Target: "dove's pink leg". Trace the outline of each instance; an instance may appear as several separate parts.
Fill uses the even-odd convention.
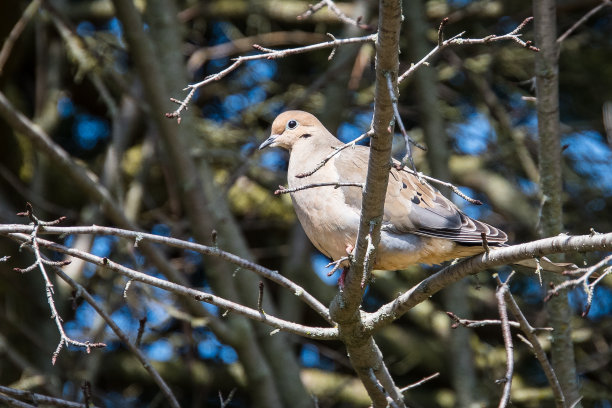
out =
[[[343,268],[340,276],[338,280],[338,285],[340,290],[343,290],[345,282],[345,280],[349,270],[349,267],[344,267],[346,268]]]
[[[349,270],[349,266],[343,268],[341,275],[338,280],[338,285],[341,290],[345,287],[344,286],[345,280]],[[354,249],[354,245],[348,244],[345,249],[348,256],[351,256]]]

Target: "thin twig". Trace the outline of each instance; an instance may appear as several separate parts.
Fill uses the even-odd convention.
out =
[[[480,320],[476,320],[464,319],[459,317],[453,313],[447,310],[446,314],[450,317],[453,323],[450,327],[455,328],[459,326],[463,326],[467,328],[475,328],[482,327],[490,325],[501,325],[503,321],[499,320],[492,320],[488,319]],[[521,327],[519,322],[509,321],[509,325],[516,328],[520,328]],[[553,329],[549,327],[545,327],[541,328],[533,328],[533,330],[552,331]]]
[[[485,253],[489,254],[490,253],[490,249],[488,244],[487,237],[485,232],[483,232],[481,233],[482,245],[485,251]]]
[[[358,43],[371,42],[376,40],[376,34],[372,34],[367,36],[347,38],[348,39],[336,39],[331,41],[295,48],[280,50],[264,49],[267,51],[262,54],[236,57],[231,65],[223,70],[215,74],[207,76],[204,80],[194,84],[190,84],[183,90],[189,90],[188,94],[180,103],[176,99],[172,98],[175,103],[179,103],[179,106],[176,110],[165,114],[166,118],[177,118],[180,122],[180,116],[183,110],[185,110],[197,89],[212,82],[217,81],[221,79],[236,69],[245,62],[254,60],[265,59],[278,59],[291,55],[313,51],[328,48],[334,48],[341,45]],[[257,49],[263,49],[263,47],[253,45]]]
[[[327,156],[320,162],[313,169],[309,171],[304,173],[300,173],[295,176],[298,178],[302,178],[307,177],[313,174],[320,169],[331,159],[336,155],[345,149],[349,147],[353,147],[360,141],[372,136],[374,133],[373,129],[371,129],[358,137],[352,141],[343,145],[343,146],[334,149],[334,151]]]
[[[424,179],[430,182],[444,186],[450,189],[457,195],[463,199],[475,205],[482,205],[482,202],[480,200],[474,199],[461,192],[460,189],[451,183],[443,181],[419,172],[415,173],[413,169],[408,168],[402,165],[395,166],[397,170],[403,170],[408,172],[414,175],[418,178]]]
[[[224,400],[222,396],[220,389],[219,392],[220,408],[226,408],[229,404],[233,398],[234,395],[236,391],[236,388],[235,388],[231,390],[227,398],[227,399]]]
[[[55,267],[55,273],[77,291],[84,300],[91,305],[96,312],[106,323],[125,346],[129,350],[133,353],[140,362],[144,368],[149,374],[165,396],[170,406],[174,408],[180,408],[178,401],[169,387],[141,350],[131,342],[127,334],[123,332],[111,317],[96,301],[90,293],[81,285],[75,281],[61,269]]]
[[[574,275],[582,273],[583,275],[575,279],[567,280],[558,285],[554,286],[548,293],[544,300],[546,302],[550,300],[553,296],[557,296],[561,290],[573,288],[582,285],[584,290],[587,295],[587,299],[584,310],[582,314],[583,317],[589,313],[595,288],[603,278],[612,272],[612,266],[603,269],[601,273],[593,282],[589,283],[589,280],[596,271],[600,268],[612,261],[612,256],[611,254],[590,267],[577,269],[565,273]]]
[[[326,4],[326,0],[323,0],[313,5],[311,4],[307,10],[301,14],[296,17],[298,21],[299,20],[307,19],[308,18],[318,11],[322,9]]]
[[[612,0],[603,0],[602,3],[596,6],[584,15],[577,21],[556,40],[558,44],[562,43],[565,39],[575,31],[578,27],[586,22],[589,18],[595,14],[604,7],[612,4]]]
[[[365,183],[349,182],[323,182],[321,183],[315,183],[297,187],[291,188],[286,188],[282,186],[279,186],[279,189],[274,192],[275,195],[291,193],[308,189],[322,187],[326,187],[333,186],[334,188],[345,187],[356,187],[363,188]]]
[[[85,408],[89,408],[91,404],[91,384],[88,380],[84,380],[81,386],[81,390],[82,390]]]
[[[397,96],[395,93],[393,85],[392,76],[390,72],[386,72],[385,76],[390,99],[392,103],[392,106],[396,123],[397,123],[404,138],[407,150],[406,154],[402,160],[402,164],[405,164],[407,159],[408,159],[415,174],[419,177],[413,159],[412,154],[411,144],[413,144],[421,149],[426,150],[426,148],[420,145],[413,140],[407,133],[400,115],[399,113]]]
[[[370,221],[369,232],[366,238],[367,245],[366,252],[364,259],[364,263],[363,274],[361,282],[361,289],[364,288],[371,272],[370,264],[372,260],[374,252],[376,248],[373,244],[372,237],[373,231],[376,224],[375,220]]]
[[[323,0],[318,3],[314,5],[310,5],[308,9],[303,13],[297,16],[297,20],[303,20],[308,18],[321,9],[325,6],[337,16],[339,20],[350,25],[353,25],[359,28],[366,30],[373,30],[373,27],[367,24],[361,23],[362,16],[357,18],[358,19],[353,19],[349,17],[343,12],[338,7],[332,0]]]
[[[402,393],[409,390],[417,387],[439,376],[440,374],[441,373],[437,372],[420,380],[414,383],[404,387],[400,389]]]
[[[49,396],[43,394],[35,393],[30,391],[17,389],[0,385],[0,395],[4,394],[20,400],[30,401],[38,406],[41,405],[46,405],[67,408],[83,408],[83,404]],[[29,408],[35,406],[27,404]]]
[[[522,331],[525,335],[530,344],[530,345],[546,376],[554,394],[557,407],[563,408],[565,405],[565,398],[555,372],[546,355],[539,340],[535,334],[536,329],[530,325],[510,292],[506,290],[505,295],[506,302],[508,307],[518,322]]]
[[[0,51],[0,76],[2,75],[3,69],[17,40],[29,22],[34,16],[38,10],[41,0],[33,0],[26,8],[20,18],[11,30]]]
[[[520,39],[519,31],[523,29],[534,17],[528,17],[512,31],[504,35],[490,35],[486,37],[477,39],[467,39],[461,38],[464,32],[460,33],[449,39],[442,41],[442,44],[435,47],[424,57],[418,62],[414,64],[398,78],[398,83],[402,82],[408,77],[414,73],[417,69],[423,65],[427,65],[430,59],[437,54],[443,49],[452,45],[463,45],[486,44],[494,42],[509,40],[513,41],[530,50],[538,52],[540,50],[533,45],[531,41],[526,42]]]
[[[393,400],[385,389],[379,381],[375,374],[373,369],[371,368],[367,369],[369,379],[374,386],[378,389],[378,391],[384,395],[387,401],[387,406],[389,406],[392,408],[398,408],[397,404]]]
[[[438,29],[438,46],[442,46],[443,45],[444,37],[444,27],[448,24],[449,20],[448,16],[447,18],[446,16],[441,22]]]
[[[342,263],[343,262],[349,260],[349,257],[347,256],[345,257],[343,257],[335,261],[329,263],[324,267],[327,268],[333,265],[335,265],[334,266],[331,271],[327,273],[328,278],[329,277],[333,275],[340,267]]]
[[[135,344],[136,347],[140,347],[141,345],[143,335],[146,327],[147,319],[146,315],[140,319],[139,320],[139,326],[136,339]]]
[[[54,225],[60,222],[62,218],[52,221],[47,222],[39,220],[34,214],[30,203],[26,203],[26,212],[16,214],[27,217],[31,219],[33,223],[33,228],[28,240],[24,242],[30,246],[35,256],[35,261],[32,265],[25,269],[15,268],[18,272],[26,272],[31,270],[37,266],[45,283],[45,290],[48,304],[51,311],[51,316],[54,320],[60,336],[60,340],[57,347],[52,356],[52,364],[54,365],[63,347],[71,345],[84,348],[89,354],[92,348],[99,348],[106,347],[106,344],[100,343],[80,342],[69,337],[66,333],[63,326],[63,321],[57,310],[53,296],[54,294],[54,287],[50,280],[45,267],[46,262],[44,262],[38,244],[38,233],[40,228],[46,225]],[[54,262],[50,265],[56,266]]]
[[[258,295],[257,308],[259,312],[263,314],[264,312],[263,307],[264,287],[264,283],[263,281],[259,281],[258,286]]]
[[[513,277],[514,271],[508,277],[505,282],[502,283],[498,275],[495,276],[498,284],[496,295],[501,322],[502,334],[506,352],[506,365],[507,367],[505,377],[496,382],[505,384],[498,408],[503,408],[507,406],[509,402],[514,368],[514,364],[513,345],[505,298],[505,293],[510,290],[507,285],[508,281]]]

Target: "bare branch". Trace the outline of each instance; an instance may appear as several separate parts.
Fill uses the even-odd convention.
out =
[[[40,271],[45,283],[45,290],[48,304],[51,311],[51,316],[54,320],[60,336],[60,340],[57,347],[52,356],[52,364],[54,365],[64,345],[68,346],[70,345],[85,348],[88,354],[94,348],[101,348],[107,345],[103,343],[90,343],[89,341],[83,342],[72,339],[66,333],[63,326],[63,321],[57,310],[53,296],[54,292],[54,287],[50,280],[45,267],[46,264],[57,267],[57,263],[44,262],[38,246],[38,233],[40,228],[46,225],[53,225],[59,223],[61,219],[48,222],[41,221],[33,214],[31,204],[27,203],[25,212],[17,215],[29,217],[33,222],[32,230],[27,240],[22,241],[26,246],[30,246],[35,256],[35,262],[30,267],[21,270],[16,268],[19,272],[26,272],[32,270],[37,267]]]
[[[336,328],[311,327],[298,324],[268,315],[262,315],[256,310],[236,303],[212,294],[197,290],[165,280],[157,278],[138,272],[105,258],[99,257],[43,239],[36,238],[37,245],[59,252],[76,257],[97,265],[114,271],[128,278],[166,290],[181,296],[185,296],[216,305],[221,308],[233,311],[244,316],[270,325],[283,330],[309,338],[327,340],[336,339],[338,335]],[[29,237],[25,234],[9,233],[8,236],[20,242],[29,241]]]
[[[562,43],[565,39],[575,31],[579,26],[583,24],[592,16],[598,12],[598,11],[607,6],[612,5],[612,0],[603,0],[601,3],[593,8],[584,15],[577,21],[567,30],[560,36],[556,40],[558,44]]]
[[[536,52],[540,50],[533,45],[531,41],[524,42],[520,37],[519,31],[523,29],[529,22],[533,20],[533,17],[529,17],[512,31],[504,35],[490,35],[486,37],[477,39],[467,39],[461,38],[464,32],[460,33],[449,39],[445,40],[434,48],[424,57],[418,62],[414,64],[398,78],[398,83],[400,83],[415,72],[421,65],[427,65],[430,60],[443,49],[452,45],[464,45],[487,44],[494,42],[511,40],[528,49]],[[443,24],[441,24],[439,28],[443,29]],[[439,39],[441,38],[441,34],[439,32]]]
[[[612,248],[612,233],[595,235],[571,236],[563,235],[506,247],[492,249],[489,254],[483,253],[460,261],[444,268],[425,279],[394,300],[382,306],[375,313],[365,313],[364,330],[371,332],[375,331],[389,324],[420,303],[447,286],[465,277],[492,267],[514,263],[523,260],[555,253],[582,252]]]
[[[612,266],[604,268],[601,273],[593,282],[589,283],[589,280],[596,271],[605,265],[612,261],[612,255],[609,255],[597,263],[590,267],[577,269],[575,270],[566,272],[566,274],[576,275],[581,274],[583,275],[575,279],[563,281],[562,283],[553,287],[548,293],[544,300],[546,302],[554,296],[556,296],[563,290],[570,289],[582,285],[587,296],[587,301],[582,316],[588,315],[592,302],[594,290],[598,283],[606,276],[612,272]]]
[[[367,36],[342,39],[335,39],[331,41],[315,44],[307,46],[281,50],[274,50],[265,48],[255,45],[252,47],[266,51],[262,54],[236,57],[231,65],[218,73],[208,76],[204,80],[197,83],[188,85],[184,90],[189,90],[188,94],[180,103],[176,99],[172,98],[175,103],[179,103],[179,106],[175,111],[166,113],[166,118],[175,118],[179,119],[182,112],[187,106],[198,88],[219,80],[238,68],[243,63],[247,61],[263,59],[276,59],[283,58],[287,56],[297,54],[328,48],[335,48],[341,45],[357,43],[372,42],[376,40],[376,34],[372,34]]]
[[[501,320],[476,320],[464,319],[459,317],[453,313],[449,311],[445,312],[451,319],[453,321],[452,328],[455,328],[461,325],[467,328],[475,328],[487,326],[492,325],[498,325],[502,324]],[[516,328],[520,328],[521,327],[519,322],[509,321],[509,325]],[[550,331],[553,329],[549,327],[544,327],[542,328],[533,328],[533,330]]]
[[[0,51],[0,76],[2,75],[3,69],[17,40],[29,22],[35,15],[41,3],[41,0],[32,0],[30,4],[26,8],[20,18],[11,30]]]
[[[403,393],[404,392],[417,387],[435,378],[437,378],[440,374],[441,373],[437,372],[420,380],[414,383],[402,388],[400,391]]]
[[[258,285],[258,295],[257,308],[260,313],[264,314],[263,306],[264,288],[264,282],[260,281]]]
[[[312,188],[325,187],[333,186],[334,188],[345,187],[356,187],[363,188],[365,183],[347,182],[324,182],[322,183],[315,183],[297,187],[291,188],[286,188],[282,186],[279,186],[279,189],[274,192],[275,195],[291,193],[308,189]]]
[[[0,395],[5,394],[11,396],[16,399],[31,401],[37,405],[42,404],[58,407],[69,408],[83,408],[83,404],[49,396],[24,390],[17,389],[0,385]],[[26,404],[25,406],[30,407],[34,405]]]
[[[536,329],[531,326],[521,311],[510,291],[506,291],[505,294],[506,302],[512,313],[519,323],[521,329],[527,338],[534,353],[537,359],[540,363],[554,394],[557,408],[564,408],[565,404],[565,399],[560,385],[555,372],[548,359],[535,333]]]
[[[339,20],[347,24],[352,25],[365,30],[372,30],[375,28],[366,24],[361,23],[362,16],[357,18],[358,19],[353,19],[349,17],[343,12],[338,7],[332,0],[323,0],[318,3],[314,5],[310,5],[308,9],[302,14],[297,16],[297,20],[302,20],[307,19],[315,13],[322,9],[325,6],[337,16]]]
[[[300,20],[306,19],[313,15],[315,13],[323,8],[326,4],[326,0],[323,0],[313,5],[310,5],[308,9],[303,13],[297,16],[297,19]]]
[[[2,394],[0,394],[0,402],[6,403],[8,407],[9,406],[19,408],[35,408],[38,406],[22,402],[18,400]]]
[[[371,129],[350,142],[345,144],[339,148],[335,148],[335,150],[327,156],[319,163],[318,163],[316,167],[309,171],[304,173],[300,173],[295,176],[298,178],[302,178],[307,177],[313,174],[323,167],[329,160],[339,153],[345,149],[349,147],[353,147],[360,141],[372,136],[374,133],[373,129]]]
[[[414,173],[414,170],[403,166],[404,165],[394,166],[399,170],[403,170],[408,172],[418,177],[417,178],[426,180],[431,182],[437,184],[444,186],[450,189],[457,195],[463,199],[475,205],[482,205],[482,202],[480,200],[474,199],[461,192],[460,189],[451,183],[443,181],[419,172]]]
[[[158,372],[139,348],[140,338],[142,334],[140,328],[138,333],[139,335],[135,344],[133,345],[128,336],[115,322],[109,314],[104,311],[104,310],[87,290],[81,285],[75,281],[61,269],[55,268],[56,274],[76,290],[83,299],[92,306],[92,307],[123,343],[136,357],[158,386],[168,401],[171,407],[176,408],[181,408],[174,394]],[[141,327],[144,328],[144,325],[141,320]]]
[[[443,46],[444,38],[444,27],[448,24],[449,20],[448,16],[447,18],[446,16],[441,22],[438,29],[438,46]]]
[[[178,239],[140,232],[100,226],[92,226],[88,227],[45,227],[38,232],[42,234],[82,234],[111,235],[133,240],[151,242],[194,251],[206,255],[216,256],[245,269],[249,270],[290,290],[299,298],[312,308],[328,322],[333,324],[328,309],[302,287],[281,275],[277,271],[273,271],[240,257],[217,248]],[[32,233],[32,226],[14,224],[12,225],[0,225],[0,233],[6,234],[12,232]]]
[[[226,408],[233,398],[234,395],[236,391],[236,388],[235,388],[231,390],[227,398],[227,399],[224,400],[222,396],[221,391],[219,391],[220,407],[221,408]]]
[[[496,279],[498,283],[498,287],[496,292],[496,296],[498,304],[498,308],[501,320],[502,333],[506,352],[506,363],[507,367],[505,377],[495,382],[504,383],[504,387],[501,399],[500,398],[499,408],[505,408],[509,402],[514,369],[514,364],[513,345],[506,305],[505,295],[509,290],[507,284],[514,272],[513,272],[503,284],[497,274]]]
[[[404,138],[407,151],[406,154],[402,160],[402,164],[405,164],[407,159],[410,163],[412,169],[419,179],[420,180],[419,174],[416,169],[413,159],[412,154],[411,144],[423,150],[428,150],[423,146],[422,146],[412,139],[407,133],[400,115],[398,107],[398,99],[395,93],[391,76],[390,72],[385,72],[386,82],[394,114],[395,122],[397,123]]]

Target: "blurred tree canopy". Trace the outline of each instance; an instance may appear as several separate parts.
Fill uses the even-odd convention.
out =
[[[0,60],[0,91],[15,109],[36,124],[69,163],[26,135],[3,114],[0,123],[0,221],[4,224],[25,222],[15,215],[31,202],[39,219],[67,218],[63,225],[104,225],[131,228],[219,247],[270,268],[297,282],[327,306],[335,294],[338,273],[328,278],[327,259],[313,248],[300,228],[287,195],[274,196],[277,185],[286,183],[287,154],[278,150],[257,151],[277,113],[291,108],[312,112],[343,141],[349,142],[368,130],[372,119],[375,75],[372,42],[339,46],[330,61],[330,49],[249,61],[223,78],[197,89],[179,123],[162,115],[178,107],[169,98],[184,99],[186,86],[229,67],[235,57],[260,53],[251,46],[282,49],[328,41],[327,32],[340,39],[374,33],[378,16],[378,2],[359,0],[336,3],[347,16],[361,18],[364,28],[346,24],[327,8],[299,20],[310,4],[300,0],[146,0],[134,2],[153,60],[144,60],[147,50],[128,48],[129,29],[125,15],[110,0],[19,0],[0,4],[0,39],[13,45]],[[126,290],[127,279],[101,267],[75,260],[63,269],[94,296],[133,342],[144,319],[141,348],[184,406],[220,406],[219,394],[232,397],[227,406],[311,406],[330,407],[368,406],[371,402],[348,361],[343,343],[318,341],[283,333],[270,336],[270,327],[241,318],[209,304],[179,299],[162,289],[134,283]],[[541,195],[538,187],[537,118],[534,100],[534,52],[510,42],[449,47],[400,86],[399,109],[411,136],[430,150],[413,152],[418,169],[457,184],[464,193],[485,203],[478,207],[454,196],[453,201],[469,215],[506,230],[513,244],[537,239]],[[82,382],[91,383],[91,403],[103,407],[167,406],[163,393],[125,346],[78,293],[54,277],[56,303],[69,337],[107,343],[105,349],[64,349],[53,366],[50,361],[59,336],[49,313],[43,282],[35,271],[23,275],[12,270],[32,264],[32,255],[4,236],[0,241],[0,256],[12,256],[0,264],[0,385],[83,402]],[[564,231],[570,234],[612,231],[612,8],[606,6],[590,17],[560,43],[559,65],[562,148]],[[490,406],[498,404],[505,367],[504,345],[499,326],[452,328],[445,293],[430,298],[375,336],[391,374],[402,387],[439,371],[440,376],[406,393],[406,405],[417,407]],[[162,246],[134,247],[131,242],[110,236],[70,235],[57,237],[57,241],[165,280],[172,269],[185,284],[257,307],[257,278],[250,272],[196,252]],[[404,0],[400,63],[402,73],[437,45],[439,21],[448,16],[445,39],[464,31],[466,39],[510,32],[533,13],[530,1],[446,0]],[[586,296],[582,287],[569,291],[577,369],[585,407],[606,407],[612,405],[612,280],[608,275],[596,289],[591,308],[583,318]],[[550,387],[530,348],[515,340],[515,372],[512,405],[523,407],[555,406]],[[402,271],[376,271],[362,303],[364,310],[373,312],[441,267],[417,265]],[[498,319],[494,283],[489,270],[463,280],[460,288],[461,318]],[[326,322],[285,289],[266,283],[265,310],[290,321],[321,327]],[[527,269],[512,280],[511,289],[533,326],[545,326],[544,298],[547,288]],[[600,2],[565,0],[557,1],[557,33],[563,33]],[[191,186],[182,175],[193,169],[202,180],[201,200],[183,195]],[[597,262],[607,253],[595,252],[566,258],[580,266]],[[465,337],[467,361],[450,345],[459,332]],[[398,133],[393,154],[401,159],[406,149]],[[436,169],[428,155],[444,157],[444,168]],[[522,39],[533,41],[533,26],[526,26]],[[82,179],[95,174],[97,190]],[[496,272],[506,277],[513,268],[503,267]],[[550,345],[544,333],[539,336],[546,350]],[[426,136],[434,130],[440,136],[435,142]],[[150,82],[162,77],[154,94]],[[24,31],[12,37],[19,21]],[[464,389],[457,388],[463,371]],[[64,257],[49,251],[55,261]]]

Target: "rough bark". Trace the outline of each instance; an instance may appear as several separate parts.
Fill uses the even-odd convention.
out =
[[[536,56],[536,87],[539,142],[539,161],[540,183],[542,198],[542,208],[540,222],[543,237],[558,235],[563,229],[561,196],[562,192],[560,126],[559,120],[558,57],[558,46],[556,42],[556,6],[554,0],[539,0],[534,2],[535,34],[536,43],[541,50]],[[553,328],[551,352],[553,366],[565,395],[565,406],[572,406],[580,397],[577,381],[573,344],[571,339],[572,329],[571,324],[572,312],[568,302],[568,293],[564,293],[547,303],[549,322]],[[546,281],[557,285],[567,278],[558,275],[545,274]]]
[[[372,399],[374,407],[387,407],[387,397],[391,398],[398,407],[403,407],[404,403],[383,362],[381,353],[370,334],[364,336],[359,307],[365,289],[360,286],[364,275],[369,275],[373,263],[365,265],[366,256],[376,257],[375,249],[380,241],[380,230],[386,192],[391,153],[393,108],[387,84],[387,75],[391,76],[395,92],[397,93],[397,78],[399,66],[398,51],[402,13],[401,0],[380,0],[379,5],[379,14],[378,37],[376,43],[376,73],[375,102],[373,122],[374,135],[371,139],[371,146],[366,183],[363,193],[362,209],[354,259],[347,277],[344,290],[338,293],[330,307],[331,316],[337,322],[341,337],[346,346],[352,364]]]

